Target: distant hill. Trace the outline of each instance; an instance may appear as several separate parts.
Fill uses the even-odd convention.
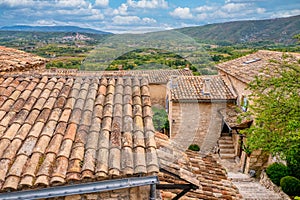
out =
[[[262,20],[240,21],[222,23],[212,24],[202,26],[182,28],[176,30],[187,35],[194,38],[201,40],[226,41],[234,42],[236,43],[249,42],[254,43],[252,42],[268,41],[278,43],[286,44],[290,44],[295,42],[293,36],[300,33],[300,15],[291,17]]]
[[[19,25],[15,26],[5,26],[0,28],[0,31],[19,31],[38,32],[75,32],[82,33],[101,34],[110,34],[112,33],[97,30],[88,28],[83,28],[75,26],[32,26]]]

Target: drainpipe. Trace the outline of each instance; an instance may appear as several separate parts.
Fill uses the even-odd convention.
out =
[[[150,187],[150,200],[155,200],[156,198],[156,184],[151,184]]]

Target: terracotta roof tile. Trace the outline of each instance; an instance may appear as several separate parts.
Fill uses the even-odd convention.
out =
[[[22,140],[21,140],[17,138],[13,140],[6,149],[2,156],[3,158],[13,160],[17,152],[17,151],[20,147],[22,143]]]
[[[3,102],[0,107],[0,191],[24,189],[28,186],[32,188],[51,185],[64,184],[70,181],[81,181],[85,179],[90,181],[118,176],[154,173],[158,173],[158,162],[156,152],[156,146],[153,135],[154,131],[150,104],[148,91],[147,80],[129,77],[125,78],[67,77],[28,76],[24,75],[0,76],[0,87],[2,91],[9,91],[0,94],[0,98]]]
[[[263,70],[266,68],[270,68],[274,67],[274,62],[270,65],[270,60],[283,61],[284,56],[286,60],[286,61],[290,61],[294,62],[300,59],[300,54],[298,53],[288,53],[272,51],[264,50],[260,50],[252,54],[248,55],[229,61],[218,64],[216,67],[220,70],[236,78],[245,83],[250,83],[255,77],[259,75],[263,75]],[[294,58],[286,56],[283,54],[289,55],[294,57]]]
[[[185,151],[179,150],[178,147],[169,140],[167,136],[160,133],[156,133],[155,136],[158,148],[158,153],[157,153],[160,165],[160,168],[165,170],[169,173],[161,172],[159,174],[159,179],[161,183],[176,184],[188,184],[192,183],[200,188],[198,189],[190,191],[181,198],[191,199],[237,199],[241,199],[241,195],[239,194],[238,190],[227,177],[225,169],[210,155],[206,155],[205,157],[201,157],[198,152],[194,152],[189,150]],[[174,197],[182,191],[178,190],[164,191],[161,192],[163,198],[170,197]],[[169,174],[173,174],[173,176]]]
[[[45,67],[46,59],[21,51],[14,49],[1,46],[0,47],[0,72],[22,71],[34,70],[39,69],[44,69]]]
[[[34,73],[43,75],[61,77],[67,76],[72,77],[76,76],[79,77],[123,77],[123,78],[135,76],[136,77],[144,77],[145,81],[141,83],[142,87],[143,85],[154,84],[166,84],[169,80],[171,76],[192,76],[193,74],[191,70],[187,69],[173,69],[167,70],[169,69],[155,70],[141,70],[119,71],[80,71],[72,69],[59,69],[51,68],[53,69],[39,71],[35,71]]]
[[[180,76],[176,77],[172,77],[170,83],[171,99],[175,101],[186,101],[184,100],[191,101],[189,100],[196,101],[201,101],[224,100],[235,100],[236,98],[231,92],[227,85],[225,83],[220,76]]]

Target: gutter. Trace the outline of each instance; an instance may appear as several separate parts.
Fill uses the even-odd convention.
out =
[[[51,187],[42,189],[37,189],[13,192],[0,193],[0,200],[30,200],[48,198],[58,197],[65,196],[91,193],[104,192],[114,190],[129,188],[142,186],[151,185],[150,195],[150,199],[155,199],[156,188],[154,185],[158,184],[159,181],[157,176],[150,176],[146,177],[137,177],[121,179],[117,179],[101,181],[89,183],[76,184],[72,185],[64,186]]]

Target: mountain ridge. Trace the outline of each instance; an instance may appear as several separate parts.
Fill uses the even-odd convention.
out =
[[[176,30],[187,35],[196,39],[203,40],[228,41],[236,43],[252,42],[269,41],[273,42],[286,44],[290,44],[295,42],[293,36],[300,33],[300,15],[290,17],[269,19],[259,20],[254,20],[236,21],[204,25],[202,26],[188,27],[177,29]]]

